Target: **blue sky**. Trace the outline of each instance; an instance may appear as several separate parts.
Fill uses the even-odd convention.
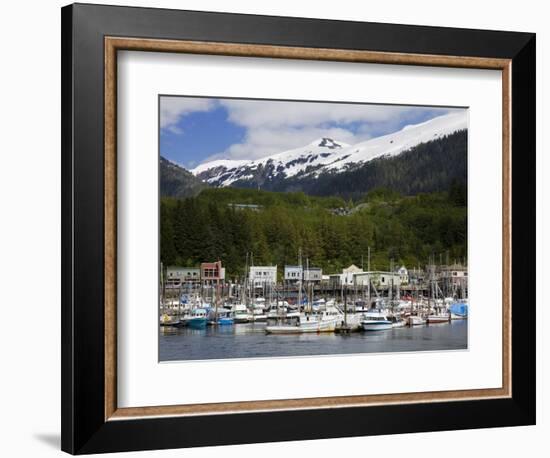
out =
[[[229,159],[254,160],[275,153],[303,146],[320,137],[330,137],[338,141],[352,144],[402,129],[406,125],[419,123],[447,113],[451,109],[429,107],[338,103],[205,98],[172,96],[160,96],[160,151],[161,155],[190,169],[209,160],[224,158]]]

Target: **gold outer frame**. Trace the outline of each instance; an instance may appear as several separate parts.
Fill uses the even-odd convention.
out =
[[[104,77],[104,183],[105,249],[104,258],[105,302],[104,306],[105,326],[105,352],[104,409],[106,421],[127,420],[147,417],[200,415],[346,407],[504,398],[510,398],[512,394],[511,348],[512,344],[511,325],[511,88],[511,59],[506,59],[379,52],[350,50],[188,41],[113,37],[104,37],[105,72]],[[502,74],[502,227],[503,231],[502,300],[503,323],[502,330],[502,387],[489,389],[456,390],[394,394],[345,396],[274,400],[118,408],[117,401],[117,339],[116,332],[117,284],[116,279],[117,215],[117,146],[116,142],[117,84],[117,50],[254,57],[388,64],[487,69],[500,70]]]

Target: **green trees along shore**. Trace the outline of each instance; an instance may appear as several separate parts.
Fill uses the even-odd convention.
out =
[[[431,256],[448,256],[450,260],[466,258],[467,254],[467,202],[465,186],[458,181],[453,181],[446,192],[422,193],[412,196],[406,196],[385,188],[374,189],[356,200],[345,200],[340,197],[320,197],[307,195],[301,192],[289,193],[233,188],[205,188],[195,197],[182,198],[162,197],[160,207],[161,262],[165,265],[198,266],[201,262],[221,260],[226,268],[226,279],[242,278],[245,272],[246,254],[252,252],[255,265],[279,265],[279,276],[285,264],[298,264],[298,250],[311,266],[321,267],[325,274],[340,272],[342,268],[354,263],[359,266],[366,261],[369,246],[371,253],[371,269],[388,270],[391,261],[411,267],[425,264]]]

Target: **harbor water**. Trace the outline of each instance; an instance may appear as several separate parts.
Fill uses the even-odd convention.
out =
[[[452,322],[369,332],[356,332],[348,334],[332,333],[310,334],[266,335],[265,324],[258,323],[236,324],[232,326],[209,326],[205,329],[162,327],[160,331],[159,352],[159,361],[168,361],[279,357],[326,355],[391,352],[407,352],[461,350],[467,349],[467,334],[468,324],[467,320],[457,320]]]

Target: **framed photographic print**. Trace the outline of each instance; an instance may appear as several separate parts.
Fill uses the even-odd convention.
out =
[[[74,454],[535,424],[535,316],[533,311],[535,263],[535,34],[78,4],[62,8],[62,246],[62,449]]]

